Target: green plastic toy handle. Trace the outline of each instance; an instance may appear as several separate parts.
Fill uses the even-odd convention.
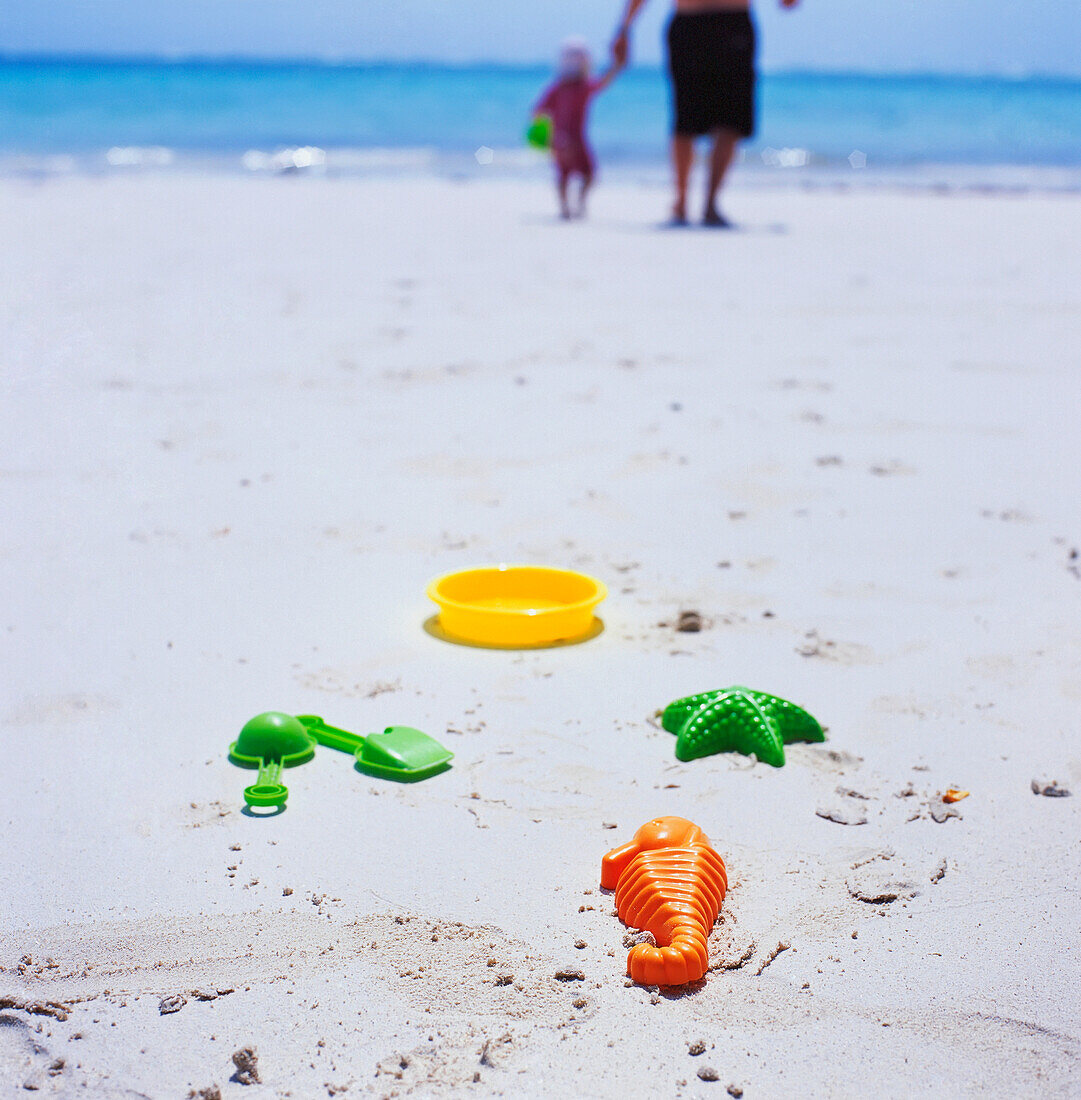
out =
[[[281,761],[263,760],[260,765],[256,783],[245,788],[244,797],[248,806],[265,807],[284,807],[288,796],[288,788],[280,782],[283,768]]]
[[[297,719],[306,728],[310,734],[319,744],[345,752],[353,754],[364,745],[366,738],[329,725],[320,716],[310,715],[298,715]]]

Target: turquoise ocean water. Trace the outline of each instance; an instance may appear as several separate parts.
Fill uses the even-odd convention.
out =
[[[0,59],[0,167],[15,170],[176,165],[198,159],[252,169],[283,165],[273,154],[296,146],[315,147],[296,162],[330,171],[362,171],[391,166],[515,169],[527,163],[520,138],[530,106],[550,77],[546,67],[528,67],[166,61],[109,62],[65,59]],[[760,83],[760,133],[746,151],[747,166],[788,173],[801,170],[938,172],[962,165],[971,179],[1006,174],[1022,180],[1026,171],[1073,186],[1081,179],[1081,81],[893,76],[767,74]],[[668,108],[665,75],[657,69],[634,69],[623,75],[594,107],[592,137],[605,168],[663,166]]]

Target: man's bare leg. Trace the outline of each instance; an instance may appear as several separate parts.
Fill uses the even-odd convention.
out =
[[[673,221],[677,223],[685,223],[687,219],[686,209],[687,191],[694,158],[694,137],[676,134],[672,140],[672,157],[675,174],[676,197],[672,212]]]
[[[737,131],[729,129],[719,129],[713,133],[713,143],[710,162],[709,181],[703,222],[708,225],[726,227],[730,224],[717,208],[717,198],[735,153],[736,148],[741,136]]]

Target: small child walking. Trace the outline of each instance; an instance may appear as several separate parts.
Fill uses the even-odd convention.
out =
[[[591,55],[583,39],[569,38],[561,46],[557,77],[544,93],[534,109],[534,119],[545,114],[552,122],[552,152],[557,174],[557,184],[561,218],[585,217],[587,196],[595,175],[595,159],[586,134],[589,105],[593,97],[608,87],[625,65],[615,61],[599,78],[591,79]],[[579,180],[575,204],[572,209],[569,196],[570,184],[573,177]]]

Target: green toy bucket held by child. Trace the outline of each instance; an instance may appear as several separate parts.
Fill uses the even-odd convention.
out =
[[[533,148],[542,151],[546,151],[551,148],[553,127],[551,117],[545,114],[541,114],[534,117],[525,134],[526,143]]]
[[[303,764],[312,759],[317,744],[354,754],[356,768],[368,775],[403,782],[414,782],[428,778],[448,768],[453,754],[433,738],[417,729],[401,726],[388,727],[383,733],[360,736],[328,725],[321,717],[312,715],[293,716],[280,712],[267,712],[252,719],[244,726],[237,740],[230,746],[229,757],[234,764],[260,770],[256,782],[245,789],[244,797],[248,807],[285,808],[289,790],[282,782],[283,769]]]

